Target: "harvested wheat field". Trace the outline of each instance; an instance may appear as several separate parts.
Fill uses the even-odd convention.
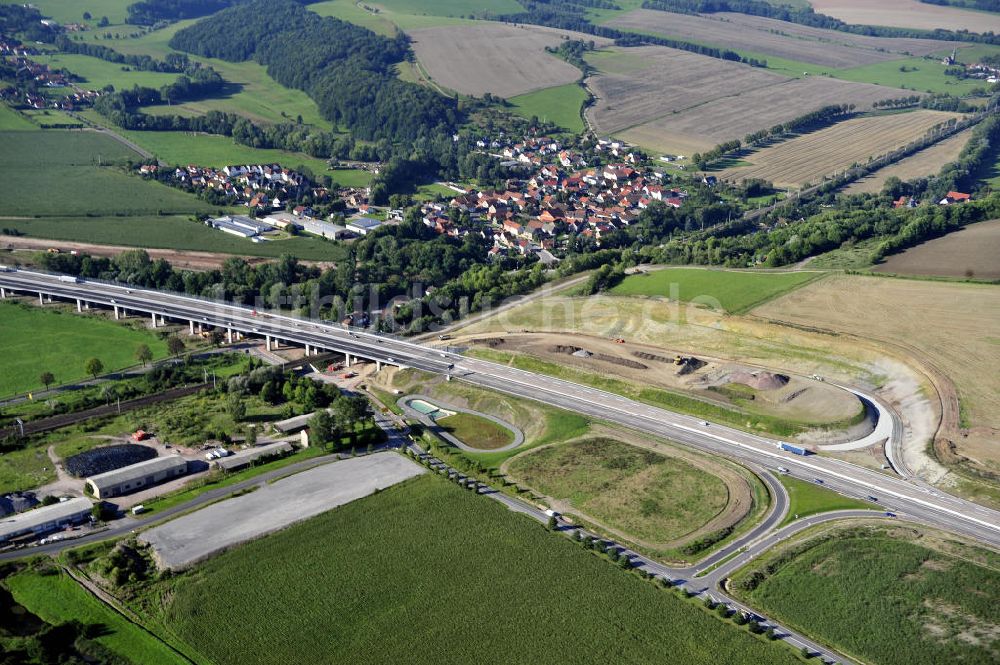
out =
[[[763,87],[720,98],[673,114],[666,115],[621,133],[624,139],[652,149],[669,152],[679,152],[678,145],[688,146],[685,154],[705,150],[725,141],[742,138],[750,133],[782,123],[829,104],[853,103],[860,109],[868,109],[876,101],[907,96],[912,92],[870,84],[848,82],[824,77],[811,77],[802,79],[784,79],[780,84]]]
[[[889,177],[896,177],[904,181],[930,176],[939,172],[944,165],[956,159],[968,141],[973,130],[969,128],[931,146],[896,163],[883,168],[853,183],[843,190],[845,194],[879,193]]]
[[[854,118],[814,132],[806,134],[761,150],[745,158],[753,164],[720,172],[720,178],[731,180],[759,178],[769,181],[780,187],[799,188],[808,183],[817,183],[825,176],[891,151],[921,137],[933,127],[959,115],[952,113],[921,110],[903,114],[893,114]]]
[[[997,286],[843,275],[831,277],[815,282],[753,310],[752,315],[799,326],[848,333],[884,344],[887,349],[901,349],[925,367],[943,401],[942,428],[937,438],[953,441],[956,453],[1000,472],[1000,301],[1000,290]],[[961,415],[955,399],[956,392],[961,404]]]
[[[582,72],[574,66],[545,51],[545,46],[557,46],[565,37],[595,41],[599,45],[609,44],[609,40],[567,31],[534,26],[519,26],[484,22],[480,24],[443,26],[409,31],[416,56],[436,84],[463,94],[479,96],[488,92],[506,98],[546,88],[572,83],[580,78]]]
[[[616,50],[611,55],[592,60],[600,72],[588,78],[587,85],[598,99],[586,113],[598,132],[608,134],[648,122],[655,118],[683,111],[718,99],[729,98],[754,89],[777,85],[789,80],[785,77],[745,65],[660,46],[646,46]],[[616,60],[622,60],[627,66],[621,66]]]
[[[887,258],[883,263],[875,267],[874,271],[895,274],[975,278],[993,280],[1000,280],[1000,219],[973,224],[942,237],[934,239]],[[1000,329],[998,329],[997,342],[1000,343]]]
[[[914,0],[809,0],[816,12],[837,18],[852,24],[877,25],[933,30],[939,28],[951,30],[968,30],[972,32],[1000,32],[1000,15],[984,12],[963,10],[958,8],[933,5]]]
[[[655,33],[731,49],[745,50],[776,57],[840,69],[900,58],[907,54],[922,55],[951,47],[948,42],[926,40],[867,37],[829,30],[801,26],[778,20],[731,13],[721,13],[696,16],[641,9],[626,13],[609,22],[607,26]]]

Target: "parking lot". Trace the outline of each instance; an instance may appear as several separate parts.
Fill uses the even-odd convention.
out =
[[[272,532],[426,472],[422,467],[400,455],[386,452],[327,464],[263,486],[249,494],[225,500],[147,531],[139,539],[151,543],[160,567],[174,569],[183,568],[228,548]]]

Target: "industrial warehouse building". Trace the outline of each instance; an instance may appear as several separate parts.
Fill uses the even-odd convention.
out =
[[[270,457],[288,454],[293,450],[289,442],[278,442],[270,444],[263,445],[243,450],[231,456],[217,459],[212,463],[218,468],[225,471],[234,471],[242,469],[251,465],[255,462]]]
[[[188,470],[188,461],[179,455],[156,458],[90,477],[85,482],[96,498],[103,499],[130,493],[185,475]]]
[[[52,531],[83,522],[90,517],[93,504],[89,499],[80,497],[71,499],[47,506],[39,507],[0,521],[0,543],[5,543],[18,538],[26,537],[36,537]]]

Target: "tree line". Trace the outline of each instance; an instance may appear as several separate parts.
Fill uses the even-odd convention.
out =
[[[123,54],[109,47],[89,42],[78,42],[72,40],[62,33],[55,40],[54,45],[64,53],[84,55],[101,59],[113,63],[125,65],[137,70],[170,73],[180,73],[192,67],[186,54],[168,53],[162,61],[145,54]]]

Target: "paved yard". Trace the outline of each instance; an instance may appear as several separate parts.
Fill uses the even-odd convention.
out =
[[[390,486],[425,472],[422,467],[398,454],[386,452],[339,461],[293,475],[243,496],[225,500],[147,531],[139,537],[153,546],[158,562],[164,568],[178,569],[188,566],[230,547],[267,534]]]

